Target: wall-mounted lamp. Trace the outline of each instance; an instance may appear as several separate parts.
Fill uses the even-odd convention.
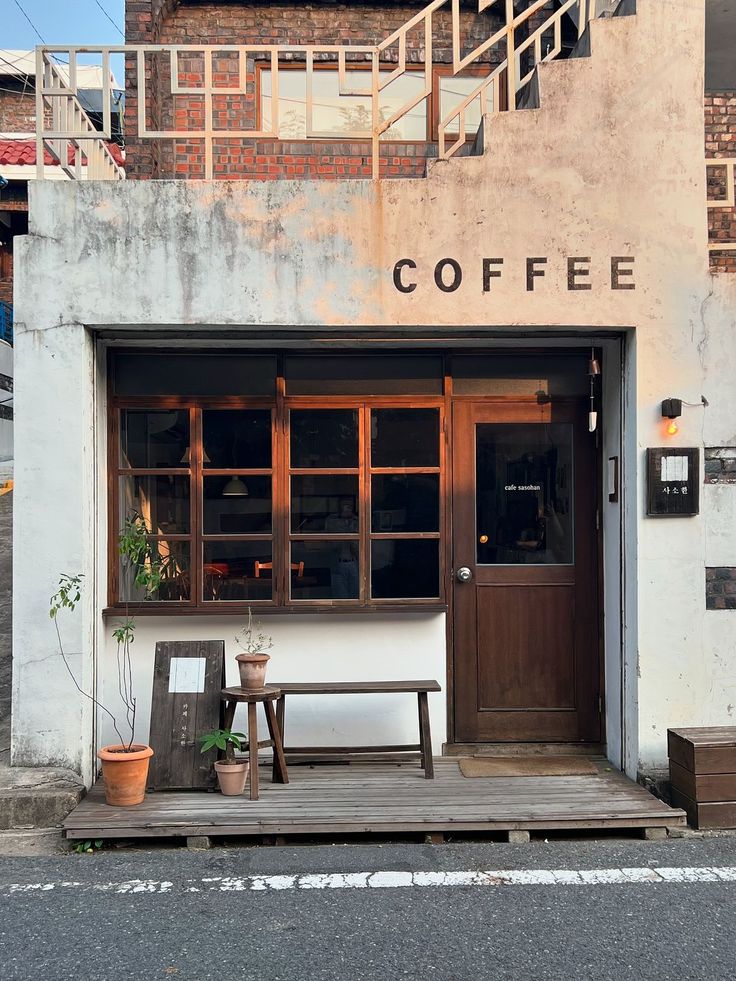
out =
[[[679,428],[676,420],[682,415],[682,399],[669,398],[662,401],[661,409],[662,417],[669,419],[669,423],[667,427],[667,434],[673,436],[678,433]]]

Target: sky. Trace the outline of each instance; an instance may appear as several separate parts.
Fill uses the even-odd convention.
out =
[[[22,12],[26,13],[46,44],[107,45],[124,43],[121,33],[124,28],[124,0],[47,0],[0,0],[0,49],[31,49],[42,42]],[[120,27],[120,33],[107,18],[105,12]]]

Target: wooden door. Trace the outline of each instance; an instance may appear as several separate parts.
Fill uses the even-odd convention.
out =
[[[550,402],[496,400],[483,402],[457,401],[453,413],[453,554],[455,737],[458,742],[530,741],[547,742],[600,741],[601,731],[596,512],[597,500],[595,437],[587,431],[587,405],[577,400]]]

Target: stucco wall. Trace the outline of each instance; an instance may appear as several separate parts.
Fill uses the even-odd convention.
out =
[[[31,235],[18,243],[17,342],[18,434],[16,504],[24,545],[16,575],[16,686],[15,759],[21,762],[55,752],[78,765],[78,740],[69,736],[72,717],[59,715],[51,742],[38,732],[62,689],[63,669],[46,655],[54,648],[45,616],[46,598],[59,571],[95,565],[104,549],[86,510],[97,506],[93,436],[86,426],[95,398],[83,325],[103,331],[124,323],[143,338],[151,330],[232,329],[242,337],[272,325],[307,329],[424,327],[487,331],[526,329],[626,329],[636,333],[627,350],[624,435],[625,643],[623,658],[627,772],[663,763],[667,725],[725,723],[733,696],[723,682],[722,657],[736,633],[736,620],[703,609],[707,529],[729,507],[705,490],[701,517],[655,521],[644,516],[644,450],[665,441],[659,402],[670,394],[697,404],[705,393],[711,408],[686,408],[677,445],[702,446],[732,440],[733,393],[730,372],[736,287],[709,275],[703,158],[702,1],[682,0],[675,19],[666,3],[640,0],[638,15],[592,24],[592,58],[545,65],[541,74],[541,109],[487,119],[485,155],[436,165],[427,179],[389,182],[160,183],[34,185],[31,189]],[[83,652],[83,667],[92,675],[92,634],[102,629],[103,597],[94,597],[74,641]],[[465,274],[459,290],[445,294],[434,285],[433,268],[444,257],[456,258]],[[611,256],[633,256],[635,290],[611,290]],[[316,620],[273,629],[285,651],[298,629],[310,651],[318,646]],[[568,290],[569,256],[590,257],[590,290]],[[404,257],[415,260],[416,290],[402,294],[393,286],[393,264]],[[429,673],[436,674],[441,618],[433,618],[412,636],[426,637]],[[161,628],[145,622],[140,681],[148,684],[152,645]],[[482,257],[503,258],[502,274],[483,292]],[[546,274],[526,290],[527,257],[547,257]],[[361,636],[362,652],[385,640],[386,625],[375,623]],[[336,627],[329,627],[331,659],[344,642]],[[79,713],[73,699],[63,713]]]

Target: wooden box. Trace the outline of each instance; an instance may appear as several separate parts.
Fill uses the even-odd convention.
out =
[[[668,730],[668,749],[673,804],[686,810],[690,825],[700,829],[717,829],[736,828],[736,727],[704,727]]]

